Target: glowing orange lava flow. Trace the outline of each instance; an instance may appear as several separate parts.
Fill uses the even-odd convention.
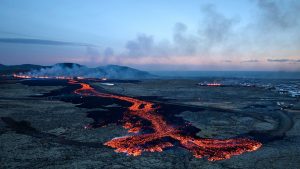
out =
[[[208,160],[213,161],[227,159],[234,155],[238,155],[247,152],[256,150],[263,145],[259,142],[245,138],[223,139],[214,139],[196,138],[184,135],[177,129],[166,123],[162,116],[156,113],[158,107],[154,107],[153,103],[128,97],[102,93],[96,91],[89,85],[85,83],[80,83],[71,79],[68,83],[75,84],[80,84],[82,88],[75,90],[75,93],[80,95],[113,98],[133,103],[129,108],[129,112],[130,114],[141,118],[150,122],[154,132],[149,134],[140,134],[115,138],[105,143],[105,145],[117,149],[114,151],[126,153],[129,155],[137,156],[144,152],[161,152],[165,148],[174,146],[173,144],[167,141],[163,140],[163,138],[170,138],[178,141],[180,145],[193,153],[196,158],[208,157]],[[124,126],[130,132],[138,133],[139,129],[140,129],[139,124],[134,124],[130,122],[126,122]]]

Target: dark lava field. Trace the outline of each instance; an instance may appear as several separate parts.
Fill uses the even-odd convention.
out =
[[[289,96],[267,88],[252,86],[201,86],[197,84],[204,79],[158,79],[137,81],[109,80],[105,81],[90,79],[21,79],[5,77],[0,78],[0,168],[105,168],[109,169],[118,168],[210,168],[215,169],[224,168],[235,169],[254,168],[300,168],[300,107],[299,98]]]

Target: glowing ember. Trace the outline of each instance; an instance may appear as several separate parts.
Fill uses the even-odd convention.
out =
[[[32,78],[32,77],[25,75],[21,75],[13,74],[13,77],[18,78],[22,78],[27,79]]]
[[[135,123],[127,122],[126,122],[123,127],[126,129],[128,129],[128,132],[131,133],[137,133],[141,130],[142,126],[140,122]]]
[[[129,121],[125,122],[124,126],[129,132],[138,133],[135,135],[115,138],[105,143],[106,145],[116,149],[115,151],[124,153],[135,156],[141,155],[142,152],[161,152],[164,148],[175,146],[170,142],[164,138],[169,138],[178,141],[181,146],[193,153],[196,158],[208,157],[208,160],[213,161],[227,159],[234,155],[238,155],[246,152],[255,151],[263,145],[256,141],[245,138],[225,139],[209,139],[199,138],[183,135],[179,129],[173,127],[166,122],[161,115],[157,114],[156,112],[159,107],[154,107],[154,104],[150,102],[128,97],[102,93],[96,91],[89,85],[85,83],[80,83],[70,79],[69,84],[80,84],[81,88],[75,90],[75,93],[85,96],[92,96],[113,98],[133,103],[129,108],[129,114],[140,118],[149,121],[154,132],[149,134],[138,134],[142,126],[139,121],[134,123]]]

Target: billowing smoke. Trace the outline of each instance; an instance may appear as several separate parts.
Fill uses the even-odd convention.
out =
[[[173,52],[168,43],[163,42],[159,43],[156,42],[152,36],[150,36],[143,34],[141,34],[137,36],[136,39],[128,41],[126,44],[126,52],[122,53],[120,57],[157,57],[161,56],[162,57],[170,55]]]
[[[233,29],[235,25],[239,21],[235,18],[228,18],[223,15],[217,11],[213,5],[207,5],[201,9],[203,15],[203,19],[198,28],[198,32],[194,33],[189,33],[189,29],[187,25],[181,22],[175,23],[174,28],[173,35],[173,39],[170,41],[167,40],[163,41],[155,41],[155,38],[152,36],[141,34],[136,37],[136,39],[131,40],[126,43],[126,52],[122,53],[120,57],[146,57],[150,56],[153,57],[192,56],[206,56],[214,50],[221,46],[224,50],[223,51],[227,50],[226,42],[233,34]]]
[[[107,57],[104,50],[101,55],[102,61],[109,63],[135,65],[143,64],[162,65],[167,66],[168,64],[183,65],[201,65],[202,68],[209,65],[217,65],[225,60],[232,60],[228,64],[260,66],[264,68],[268,65],[270,69],[276,69],[275,62],[268,61],[268,58],[277,59],[299,60],[300,28],[300,1],[292,0],[282,1],[258,0],[254,0],[252,4],[254,6],[251,20],[245,20],[239,16],[229,16],[224,14],[218,10],[217,6],[210,4],[204,6],[199,10],[202,14],[199,18],[199,22],[198,27],[190,27],[186,24],[180,21],[174,24],[173,35],[171,39],[159,39],[151,35],[144,34],[140,34],[135,38],[126,42],[123,50],[115,52]]]
[[[192,35],[189,35],[187,31],[188,31],[188,27],[184,24],[179,22],[175,24],[174,29],[173,39],[174,43],[174,51],[176,54],[177,55],[181,55],[185,56],[186,55],[188,56],[193,55],[197,53],[197,50],[199,43],[198,39],[199,40],[196,36]]]
[[[120,79],[140,79],[151,78],[155,77],[147,72],[146,72],[131,68],[123,66],[112,65],[102,66],[94,68],[89,68],[85,66],[77,64],[69,63],[64,63],[60,64],[57,64],[53,66],[47,68],[43,68],[39,70],[34,70],[24,74],[24,75],[28,75],[34,77],[46,77],[44,76],[51,77],[74,77],[95,78],[99,78]]]
[[[283,2],[284,1],[272,0],[274,1],[266,0],[258,0],[257,3],[260,10],[260,18],[261,26],[268,30],[272,29],[273,30],[286,30],[295,28],[299,28],[300,21],[299,16],[300,16],[299,12],[300,8],[300,2],[296,0],[287,0]]]
[[[207,5],[202,8],[202,11],[204,15],[204,17],[203,21],[199,27],[199,35],[201,39],[201,36],[204,42],[205,42],[205,46],[209,48],[213,48],[215,45],[224,44],[224,41],[225,43],[227,39],[228,41],[232,36],[234,32],[233,28],[238,23],[238,19],[236,18],[229,18],[217,11],[214,5]]]

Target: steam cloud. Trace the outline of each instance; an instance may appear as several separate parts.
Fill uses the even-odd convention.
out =
[[[102,77],[113,79],[134,79],[153,78],[154,76],[146,72],[138,70],[123,66],[111,65],[103,66],[95,68],[89,68],[85,66],[80,65],[76,64],[69,63],[65,64],[57,64],[48,68],[43,68],[39,70],[34,70],[25,74],[30,76],[37,77],[47,76],[50,77],[57,77],[61,76],[68,77],[75,77],[96,78],[104,78]]]
[[[213,49],[218,47],[221,43],[224,48],[224,44],[229,38],[232,34],[233,28],[237,22],[237,18],[227,18],[217,11],[213,5],[208,5],[202,8],[202,12],[204,13],[204,19],[200,25],[196,34],[189,34],[188,30],[188,26],[181,22],[176,23],[174,26],[173,38],[172,41],[162,42],[156,42],[153,37],[144,34],[138,35],[136,39],[128,41],[126,45],[127,53],[122,55],[135,57],[152,56],[182,56],[201,55],[205,55]]]

